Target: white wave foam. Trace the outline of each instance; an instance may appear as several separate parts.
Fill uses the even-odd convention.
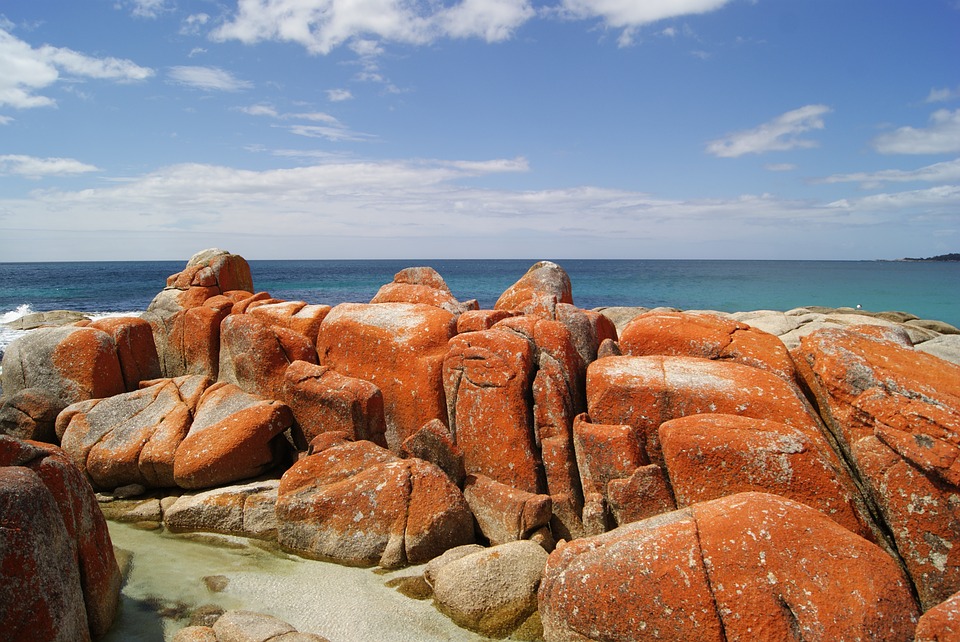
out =
[[[26,315],[34,312],[29,303],[19,305],[15,310],[0,314],[0,323],[10,323]]]

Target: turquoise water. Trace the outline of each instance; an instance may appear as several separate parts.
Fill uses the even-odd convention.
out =
[[[763,309],[783,310],[809,305],[862,307],[870,311],[900,310],[960,326],[960,263],[844,261],[590,260],[556,260],[571,276],[575,303],[584,308],[618,305],[732,311]],[[536,261],[528,260],[250,261],[255,287],[278,298],[333,305],[346,301],[367,301],[404,266],[429,265],[437,269],[460,300],[475,298],[487,308]],[[184,262],[156,262],[0,263],[0,320],[7,320],[27,310],[72,309],[89,312],[124,312],[144,310],[154,295],[164,287],[167,276],[183,268]]]

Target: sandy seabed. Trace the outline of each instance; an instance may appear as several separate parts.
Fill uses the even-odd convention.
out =
[[[290,623],[300,631],[321,634],[333,642],[431,642],[452,641],[477,642],[489,639],[458,627],[435,609],[430,600],[417,601],[385,585],[392,579],[422,574],[422,567],[411,567],[387,573],[304,559],[257,546],[255,542],[241,538],[222,538],[226,546],[199,542],[180,535],[141,530],[126,524],[108,522],[114,546],[133,553],[131,568],[122,592],[121,608],[113,627],[101,642],[162,642],[171,640],[176,631],[188,624],[188,618],[176,618],[202,605],[214,605],[227,609],[244,609],[270,614]],[[211,592],[201,578],[218,575],[228,578],[226,588],[220,592]]]

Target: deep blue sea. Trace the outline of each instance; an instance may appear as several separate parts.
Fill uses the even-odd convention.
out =
[[[729,312],[762,309],[785,310],[808,305],[861,307],[872,311],[898,310],[960,326],[960,263],[930,262],[645,260],[556,260],[570,275],[575,303],[584,309],[605,306],[670,306],[682,309],[711,309]],[[484,308],[492,307],[499,295],[526,272],[536,260],[296,260],[292,261],[250,261],[255,289],[268,292],[276,298],[334,305],[343,302],[367,302],[400,268],[427,264],[440,272],[458,300],[477,299]],[[0,263],[0,321],[10,321],[26,312],[68,309],[97,314],[142,312],[165,284],[167,276],[184,268],[186,261],[161,262],[98,262]],[[0,352],[14,335],[0,329]]]

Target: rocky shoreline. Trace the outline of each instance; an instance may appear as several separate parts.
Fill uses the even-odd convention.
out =
[[[426,566],[401,584],[465,630],[495,638],[559,640],[643,639],[948,639],[960,608],[960,507],[960,330],[904,313],[820,308],[735,313],[633,308],[579,309],[564,269],[548,261],[535,264],[488,310],[453,297],[440,275],[429,268],[404,269],[367,304],[323,305],[277,300],[255,291],[246,260],[220,250],[206,250],[173,275],[142,317],[78,320],[33,330],[7,348],[0,377],[0,500],[3,504],[4,570],[4,598],[19,585],[35,586],[35,600],[0,611],[1,626],[19,639],[86,640],[104,635],[114,618],[121,581],[103,517],[177,533],[215,533],[253,538],[302,557],[387,569]],[[180,629],[174,640],[321,640],[323,636],[230,609],[220,622]],[[28,561],[13,533],[45,533]],[[71,567],[77,584],[51,589]],[[51,507],[46,513],[27,510],[27,499]]]

